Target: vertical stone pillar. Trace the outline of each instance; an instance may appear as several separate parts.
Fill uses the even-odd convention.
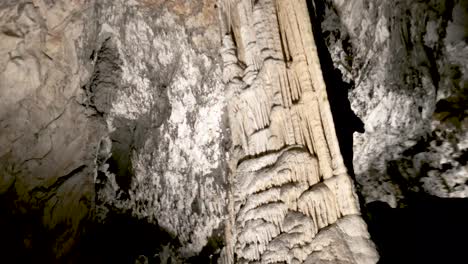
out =
[[[378,256],[368,234],[366,225],[361,218],[359,207],[351,179],[348,175],[340,152],[314,39],[307,6],[305,0],[221,0],[221,17],[223,32],[223,45],[222,54],[224,65],[223,79],[227,87],[229,116],[232,141],[230,160],[232,174],[230,180],[230,216],[226,230],[226,244],[221,261],[225,263],[319,263],[326,260],[335,263],[376,263]]]

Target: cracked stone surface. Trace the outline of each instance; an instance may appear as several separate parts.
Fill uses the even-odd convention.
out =
[[[89,59],[91,46],[95,38],[96,28],[92,23],[95,19],[89,1],[75,1],[69,4],[54,4],[37,1],[3,1],[0,5],[1,58],[0,67],[0,170],[0,191],[2,207],[2,244],[8,253],[10,249],[24,248],[44,257],[55,256],[60,259],[71,250],[80,234],[82,224],[90,219],[94,201],[94,183],[92,175],[95,171],[95,155],[99,138],[102,133],[103,123],[89,116],[87,109],[80,102],[81,88],[90,76],[92,63]],[[26,261],[30,255],[11,256],[18,261]],[[42,232],[46,232],[52,236],[43,237]]]

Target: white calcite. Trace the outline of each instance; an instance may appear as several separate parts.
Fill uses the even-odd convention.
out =
[[[138,1],[131,5],[124,1],[110,1],[98,11],[102,20],[101,33],[114,42],[121,61],[122,75],[106,118],[110,133],[120,133],[121,127],[119,120],[130,123],[134,122],[145,129],[138,133],[132,133],[125,136],[141,142],[137,148],[129,151],[134,174],[128,191],[129,199],[119,199],[120,189],[110,191],[106,188],[99,192],[102,204],[99,208],[104,213],[101,217],[105,220],[105,207],[110,206],[118,210],[129,210],[134,216],[159,225],[162,229],[176,237],[181,244],[176,253],[183,257],[188,257],[201,251],[215,230],[221,227],[226,210],[225,169],[226,152],[223,146],[226,134],[223,120],[225,104],[224,85],[219,77],[222,73],[218,52],[220,41],[218,36],[198,42],[198,38],[219,30],[215,23],[217,16],[212,6],[213,1],[205,1],[199,9],[189,16],[182,15],[178,4]],[[193,6],[186,11],[192,13]],[[117,177],[110,173],[110,178]]]
[[[376,263],[378,256],[365,228],[354,233],[352,239],[344,241],[333,233],[328,235],[328,228],[337,228],[337,222],[348,215],[360,219],[359,208],[351,179],[347,174],[339,148],[313,35],[306,1],[279,1],[222,0],[221,19],[224,23],[222,56],[224,64],[224,81],[227,86],[229,119],[232,138],[230,188],[232,204],[229,211],[229,220],[226,230],[226,247],[222,253],[221,263],[301,263],[317,255],[313,252],[322,251],[325,257],[319,256],[322,261],[341,261],[343,257],[352,261],[348,263]],[[365,241],[357,248],[334,255],[342,246],[354,240]],[[362,257],[355,259],[354,255],[363,253]],[[315,239],[316,235],[326,239]]]

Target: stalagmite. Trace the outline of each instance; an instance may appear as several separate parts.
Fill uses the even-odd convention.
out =
[[[231,156],[232,172],[230,180],[231,204],[226,235],[227,245],[222,254],[220,263],[302,263],[316,252],[333,246],[333,238],[327,236],[340,219],[350,215],[359,217],[359,208],[351,179],[348,175],[341,156],[312,31],[306,0],[220,0],[224,47],[221,51],[224,64],[224,81],[227,85],[229,118],[232,140]],[[361,252],[371,252],[368,257],[361,257],[354,263],[375,263],[376,259],[371,242],[367,240],[368,235],[363,231],[362,236],[367,243]],[[352,251],[348,259],[354,259]],[[323,241],[328,241],[326,245],[322,245]]]

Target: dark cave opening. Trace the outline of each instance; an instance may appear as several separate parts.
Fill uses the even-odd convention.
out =
[[[19,197],[13,187],[5,193],[0,196],[0,226],[5,227],[0,234],[0,250],[1,256],[0,263],[33,263],[40,259],[44,263],[54,263],[55,253],[53,249],[55,233],[48,232],[41,225],[41,215],[37,208],[33,208],[19,201]],[[15,204],[9,201],[17,201]]]

